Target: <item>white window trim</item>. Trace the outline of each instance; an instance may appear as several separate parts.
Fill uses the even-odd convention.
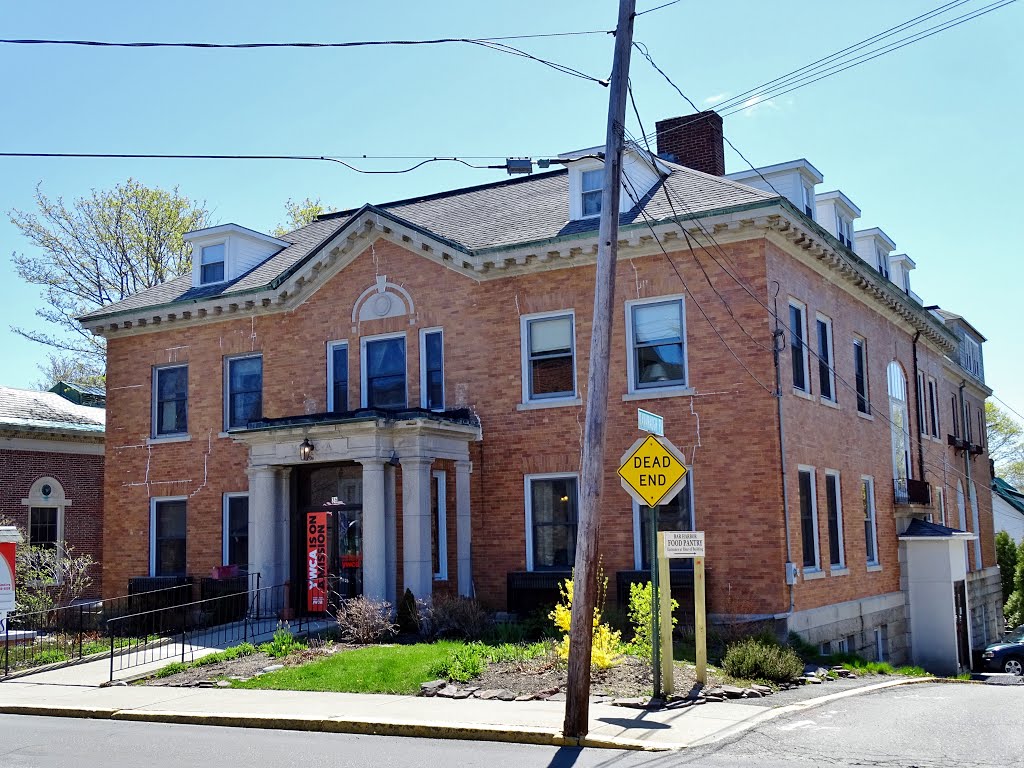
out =
[[[229,565],[228,556],[229,506],[229,500],[235,498],[249,498],[249,492],[228,492],[223,494],[222,499],[222,565]]]
[[[65,526],[65,509],[73,505],[73,501],[66,497],[66,492],[61,483],[51,476],[40,476],[33,483],[30,489],[28,497],[21,499],[21,504],[26,507],[26,514],[28,522],[26,534],[27,544],[31,546],[31,508],[57,508],[57,549],[63,555],[66,551]],[[41,488],[45,485],[51,485],[51,495],[43,496]],[[62,578],[59,574],[57,584],[62,583]]]
[[[825,469],[823,473],[826,478],[825,493],[826,491],[826,515],[828,512],[827,506],[828,502],[828,492],[827,477],[834,477],[836,480],[836,491],[837,525],[839,545],[840,560],[838,564],[834,564],[830,563],[830,569],[837,571],[846,571],[847,567],[845,556],[845,535],[843,523],[842,491],[841,476],[840,471],[831,469]]]
[[[686,307],[684,294],[673,294],[625,301],[626,354],[627,370],[627,396],[639,396],[639,398],[692,394],[692,390],[688,365],[688,355],[689,347],[687,337]],[[681,338],[683,349],[683,364],[684,382],[667,384],[662,386],[637,387],[636,375],[633,318],[633,307],[651,304],[667,303],[679,301],[681,321]]]
[[[195,255],[196,271],[194,282],[195,287],[204,287],[218,285],[229,282],[231,280],[229,268],[229,245],[228,238],[226,237],[201,244],[196,243],[195,246],[198,251]],[[203,250],[216,245],[224,245],[224,278],[218,281],[202,282],[202,256]]]
[[[833,322],[831,318],[816,311],[816,321],[815,328],[817,337],[817,322],[821,322],[825,324],[826,328],[826,343],[829,361],[828,366],[828,374],[830,383],[831,397],[826,397],[820,394],[821,401],[827,403],[835,405],[838,400],[835,369],[836,363],[835,356],[833,330]],[[817,361],[820,369],[821,360]]]
[[[858,334],[854,334],[852,339],[851,346],[856,350],[857,348],[857,342],[860,342],[860,349],[863,357],[864,379],[864,398],[866,411],[862,411],[859,404],[860,396],[857,391],[856,382],[856,351],[855,352],[853,376],[853,383],[855,402],[855,409],[858,414],[864,417],[873,419],[870,380],[870,369],[867,348],[867,341],[865,337]]]
[[[575,324],[575,310],[570,308],[554,311],[524,315],[520,316],[521,377],[522,389],[522,406],[542,403],[565,403],[579,399],[578,391],[577,366],[578,362],[576,329]],[[569,316],[571,321],[573,376],[573,390],[571,394],[547,397],[530,397],[530,369],[529,326],[531,321],[556,318]]]
[[[264,391],[263,383],[265,376],[265,371],[262,365],[263,353],[246,353],[244,354],[224,356],[222,390],[223,388],[223,422],[225,434],[243,427],[230,427],[230,367],[233,362],[239,360],[253,358],[261,358],[261,411],[262,411],[263,389]]]
[[[808,328],[807,315],[807,305],[797,299],[790,297],[788,301],[788,307],[800,309],[801,315],[801,329],[802,335],[801,352],[803,357],[804,367],[805,388],[796,387],[795,381],[792,386],[794,394],[812,395],[811,378],[811,374],[809,362]],[[789,345],[790,354],[794,353],[793,352],[792,340]],[[791,327],[790,331],[792,335],[793,330]]]
[[[820,521],[817,500],[816,477],[816,468],[808,465],[798,465],[798,492],[797,497],[799,503],[799,473],[805,472],[810,474],[811,484],[810,492],[815,562],[814,567],[802,565],[803,561],[803,542],[801,542],[801,566],[804,574],[810,574],[823,573],[820,546],[820,538],[819,527]]]
[[[349,357],[349,342],[346,340],[328,341],[326,349],[327,395],[326,399],[327,405],[327,410],[329,413],[334,411],[334,372],[333,359],[335,350],[343,348],[345,351],[348,373],[348,380],[349,398],[351,394],[351,367]],[[345,403],[344,411],[348,411],[348,403]]]
[[[642,557],[642,544],[641,537],[642,533],[641,506],[634,498],[631,505],[633,521],[633,540],[634,570],[643,570]],[[691,524],[694,530],[697,530],[693,474],[692,466],[686,464],[686,483],[681,493],[687,493],[689,497]]]
[[[587,171],[604,169],[603,162],[598,159],[591,158],[571,163],[569,169],[569,220],[590,220],[599,218],[600,213],[588,216],[583,216],[582,193],[582,174]]]
[[[446,407],[445,366],[445,356],[444,351],[445,347],[443,327],[437,327],[420,329],[419,338],[420,389],[420,408],[428,409],[427,398],[426,336],[435,332],[441,335],[441,385],[442,389],[441,400],[441,407],[432,409],[437,412],[444,411]]]
[[[437,519],[438,541],[438,555],[439,571],[433,573],[433,580],[438,581],[448,581],[447,517],[446,504],[446,472],[442,470],[432,471],[432,482],[436,483],[438,500]]]
[[[157,576],[155,572],[156,564],[156,538],[155,534],[156,508],[157,504],[161,502],[167,502],[182,501],[186,503],[186,568],[187,564],[188,539],[187,534],[188,510],[188,496],[170,496],[168,497],[150,497],[150,504],[149,529],[149,575],[151,578]]]
[[[947,524],[947,520],[944,495],[944,486],[936,486],[935,488],[937,505],[936,505],[939,511],[940,523],[945,526]]]
[[[409,377],[408,372],[409,360],[407,335],[404,331],[360,337],[360,403],[362,408],[368,408],[367,371],[367,359],[366,348],[368,343],[399,338],[405,340],[405,402],[407,408],[409,403]]]
[[[159,372],[176,368],[186,368],[186,381],[188,377],[188,362],[156,366],[152,367],[151,394],[151,422],[150,439],[157,441],[181,441],[189,438],[189,433],[187,429],[183,432],[158,433],[158,388]],[[189,394],[187,386],[186,391],[186,423],[189,419]]]
[[[576,480],[577,500],[577,515],[579,514],[580,490],[579,473],[573,472],[557,472],[555,473],[540,473],[524,475],[524,489],[526,536],[526,570],[530,572],[534,571],[533,554],[532,509],[532,490],[531,485],[534,480],[557,479],[565,479],[572,478]],[[577,527],[579,520],[577,518]]]
[[[867,483],[867,498],[871,515],[871,524],[874,559],[865,561],[869,570],[873,568],[880,569],[880,559],[878,546],[877,525],[877,510],[875,498],[875,485],[873,476],[862,475],[861,479],[862,483]]]

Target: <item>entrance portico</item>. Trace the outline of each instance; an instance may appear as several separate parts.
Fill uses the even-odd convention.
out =
[[[466,597],[472,594],[469,442],[481,439],[480,425],[469,411],[432,412],[417,410],[396,412],[368,410],[345,414],[327,414],[263,420],[231,434],[233,438],[249,447],[249,569],[262,573],[264,585],[277,585],[293,578],[291,522],[305,511],[297,508],[296,467],[349,463],[361,466],[361,541],[362,593],[375,600],[397,601],[398,526],[397,473],[401,472],[401,543],[403,588],[411,589],[416,598],[429,598],[433,590],[431,534],[431,469],[436,460],[454,461],[456,509],[455,537],[458,593]],[[305,440],[313,448],[302,451]]]

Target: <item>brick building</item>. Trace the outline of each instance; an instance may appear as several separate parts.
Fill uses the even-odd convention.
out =
[[[100,565],[103,551],[104,411],[101,391],[58,383],[51,392],[30,391],[0,386],[0,518],[13,522],[28,534],[27,544],[64,548],[76,554],[89,554],[97,564],[91,573],[92,583],[84,597],[98,597],[102,590]]]
[[[104,563],[104,589],[115,594],[131,576],[201,574],[224,562],[259,570],[265,583],[294,582],[305,595],[307,512],[328,511],[331,571],[341,591],[392,599],[407,586],[420,598],[440,590],[474,595],[496,609],[524,609],[572,567],[602,163],[592,148],[562,156],[564,170],[331,214],[278,239],[230,223],[193,233],[194,271],[80,319],[108,342],[109,428],[105,542],[120,554]],[[721,125],[713,114],[659,124],[659,157],[632,146],[625,157],[600,551],[615,592],[647,568],[646,516],[619,487],[614,461],[635,438],[637,405],[658,411],[691,467],[687,489],[657,514],[663,529],[695,528],[707,532],[709,609],[717,621],[774,620],[816,642],[895,660],[913,657],[954,669],[998,624],[991,507],[981,416],[985,396],[979,335],[960,318],[925,307],[909,287],[910,260],[879,230],[853,231],[858,209],[840,192],[815,192],[822,175],[802,159],[733,179],[722,176]],[[689,575],[682,562],[672,581],[685,588]]]

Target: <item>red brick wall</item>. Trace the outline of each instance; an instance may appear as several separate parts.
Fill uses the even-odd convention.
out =
[[[22,499],[28,498],[33,483],[41,477],[50,477],[58,481],[64,489],[66,498],[74,502],[64,511],[64,535],[66,543],[77,554],[89,554],[98,565],[91,572],[93,583],[83,596],[94,597],[102,593],[100,564],[103,556],[103,508],[104,460],[102,455],[77,454],[18,450],[0,450],[0,518],[7,518],[27,531],[29,520],[29,507],[22,505]]]

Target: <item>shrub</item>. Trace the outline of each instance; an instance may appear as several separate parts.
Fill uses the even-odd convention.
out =
[[[617,665],[621,660],[621,634],[601,621],[601,612],[607,592],[607,579],[604,575],[603,569],[599,567],[598,576],[598,593],[594,610],[591,661],[592,666],[603,669]],[[573,580],[565,579],[559,588],[562,599],[548,615],[554,624],[564,635],[557,647],[559,657],[566,660],[569,656],[573,590]]]
[[[482,674],[486,665],[483,645],[476,643],[459,646],[452,651],[442,660],[432,667],[429,674],[457,682],[465,682]]]
[[[800,676],[804,669],[804,663],[792,648],[758,638],[750,638],[729,645],[722,663],[723,670],[729,675],[736,678],[780,682],[786,682]]]
[[[499,621],[492,621],[485,634],[485,639],[489,644],[494,645],[523,643],[529,638],[529,628],[526,624],[519,622]]]
[[[996,559],[1000,569],[1003,599],[1004,604],[1008,601],[1014,590],[1014,580],[1019,554],[1016,542],[1004,529],[996,533]]]
[[[395,635],[398,628],[391,620],[392,605],[385,601],[376,601],[364,596],[359,596],[342,602],[337,611],[337,621],[342,639],[348,642],[359,644],[368,644],[379,643]]]
[[[484,654],[489,661],[496,662],[524,662],[544,655],[547,651],[547,645],[541,641],[528,644],[520,643],[507,643],[491,646],[484,646]]]
[[[259,650],[275,658],[282,658],[287,656],[294,651],[305,649],[306,645],[296,640],[288,628],[284,626],[279,625],[271,641],[264,643],[259,646]]]
[[[398,630],[404,634],[415,635],[420,633],[420,623],[419,612],[416,599],[408,587],[398,604],[397,615]]]
[[[626,647],[627,652],[637,657],[650,659],[653,653],[651,629],[653,595],[653,588],[650,582],[644,583],[634,583],[630,585],[630,590],[628,614],[634,637]],[[673,630],[678,622],[674,615],[675,610],[679,607],[678,602],[673,599],[671,605],[673,614],[671,619]]]
[[[456,638],[472,641],[482,640],[491,627],[492,619],[489,613],[475,599],[441,594],[434,598],[432,604],[423,607],[420,613],[420,626],[429,630],[429,634],[434,637]]]

